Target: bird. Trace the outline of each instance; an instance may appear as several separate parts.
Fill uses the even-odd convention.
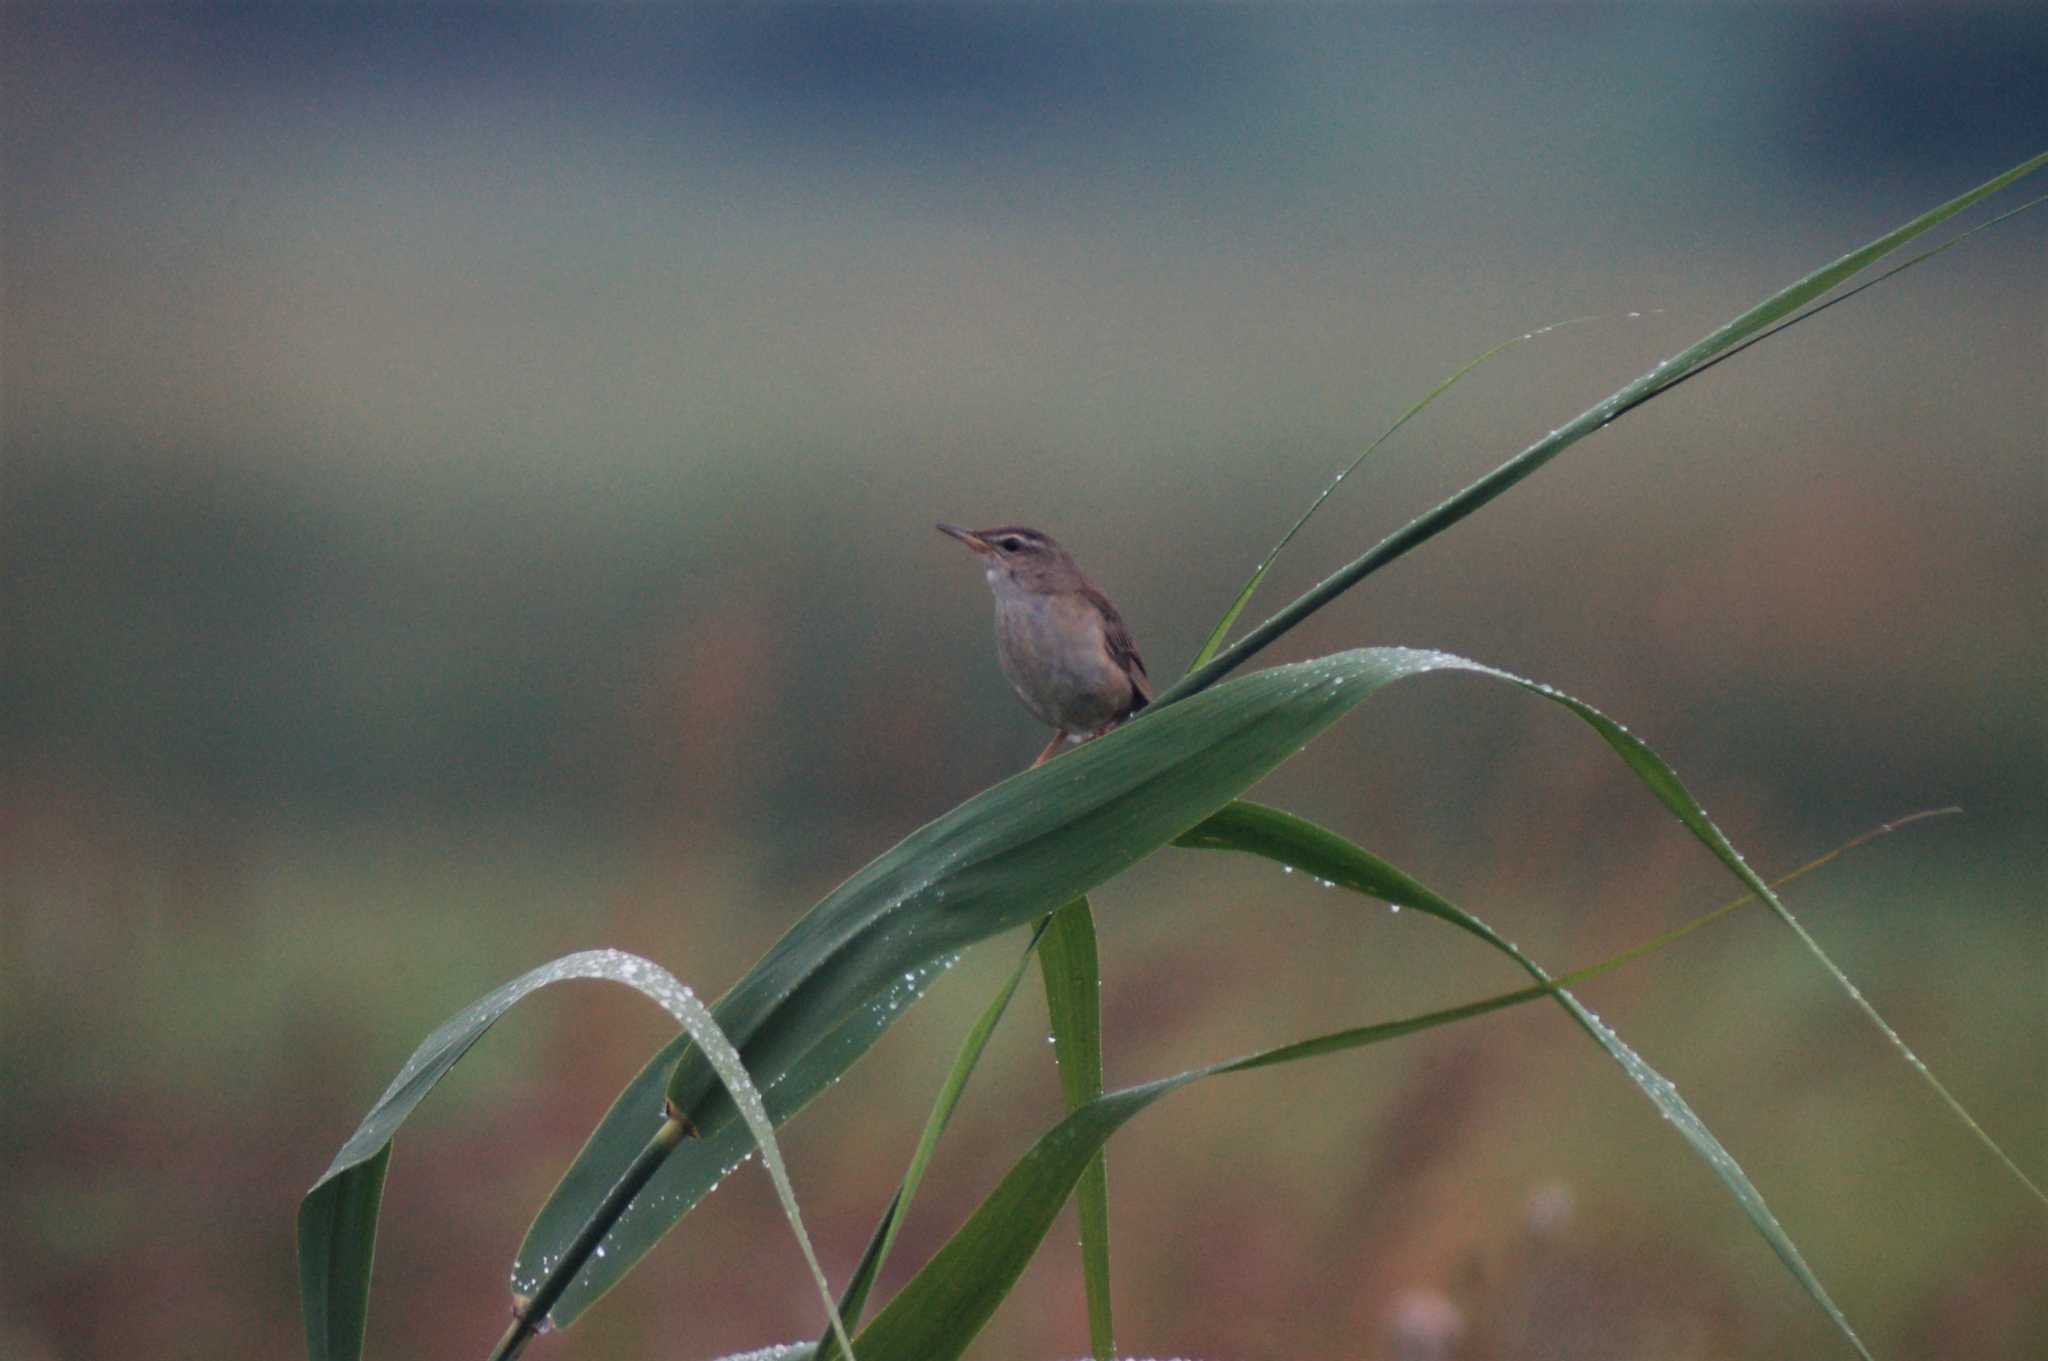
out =
[[[1026,709],[1056,733],[1031,766],[1044,765],[1068,742],[1083,742],[1109,731],[1145,707],[1154,693],[1142,659],[1116,606],[1080,569],[1070,554],[1047,534],[1017,524],[973,531],[942,522],[936,528],[964,544],[982,560],[995,603],[995,629],[999,666]]]

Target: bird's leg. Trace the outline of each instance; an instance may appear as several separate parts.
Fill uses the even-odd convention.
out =
[[[1067,739],[1067,734],[1063,731],[1056,731],[1051,741],[1032,763],[1033,769],[1045,763],[1058,753],[1061,746]]]

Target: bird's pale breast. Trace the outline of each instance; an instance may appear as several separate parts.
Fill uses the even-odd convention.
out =
[[[1130,679],[1108,654],[1099,615],[1083,598],[1070,593],[1040,594],[1002,585],[996,589],[996,628],[1000,666],[1027,709],[1042,722],[1074,735],[1091,735],[1127,708],[1131,697]]]

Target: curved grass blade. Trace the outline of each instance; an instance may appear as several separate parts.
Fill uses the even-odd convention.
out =
[[[988,1042],[1011,1001],[1050,922],[1050,917],[1037,928],[1008,978],[968,1032],[934,1104],[905,1175],[868,1244],[841,1299],[840,1314],[849,1327],[857,1326],[874,1284],[878,1278],[941,1137]],[[814,1353],[823,1361],[841,1361],[836,1339],[829,1333],[815,1344]]]
[[[1510,349],[1570,326],[1603,319],[1591,316],[1566,319],[1532,330],[1495,345],[1461,365],[1406,410],[1326,485],[1259,563],[1204,642],[1187,670],[1199,669],[1216,654],[1230,630],[1281,553],[1318,510],[1363,463],[1398,432],[1468,374]]]
[[[1175,844],[1201,848],[1243,851],[1294,867],[1327,882],[1434,916],[1474,935],[1505,954],[1553,996],[1583,1030],[1606,1050],[1715,1174],[1793,1276],[1851,1342],[1868,1357],[1860,1340],[1740,1166],[1668,1081],[1528,957],[1484,924],[1398,869],[1311,822],[1273,808],[1239,802]],[[1750,895],[1777,901],[1760,881],[1749,885]]]
[[[529,1228],[509,1273],[514,1298],[537,1294],[551,1268],[576,1239],[579,1230],[646,1146],[646,1112],[663,1110],[669,1075],[692,1044],[688,1033],[679,1033],[656,1053],[616,1098]],[[799,1063],[759,1085],[771,1121],[778,1126],[843,1073],[879,1038],[901,1009],[922,994],[935,970],[928,970],[914,983],[900,984],[887,1004],[862,1013],[832,1029]],[[677,1198],[674,1212],[646,1235],[640,1254],[744,1159],[751,1145],[743,1128],[729,1124],[712,1137],[699,1136],[686,1144],[688,1176],[677,1175],[684,1163],[668,1161],[658,1195]],[[555,1326],[567,1326],[594,1297],[585,1293],[593,1272],[587,1268],[549,1312]],[[608,1256],[639,1233],[631,1227],[632,1210],[600,1245]]]
[[[360,1357],[365,1332],[377,1217],[393,1139],[398,1128],[438,1082],[507,1010],[537,989],[568,979],[604,976],[587,956],[568,956],[534,970],[495,989],[440,1026],[421,1043],[303,1199],[297,1221],[301,1276],[301,1298],[309,1355],[316,1361]]]
[[[1535,963],[1479,920],[1402,871],[1304,819],[1264,806],[1237,802],[1175,842],[1182,846],[1243,851],[1290,865],[1328,882],[1439,917],[1500,950],[1537,981],[1537,986],[1412,1018],[1351,1029],[1180,1074],[1103,1097],[1072,1113],[1034,1146],[967,1222],[858,1339],[865,1361],[946,1360],[961,1354],[1021,1275],[1086,1166],[1117,1129],[1160,1097],[1200,1079],[1339,1052],[1551,996],[1611,1057],[1716,1174],[1781,1260],[1861,1356],[1870,1355],[1737,1164],[1670,1084]]]
[[[1717,357],[1813,301],[1884,256],[1992,194],[2048,164],[2048,153],[2042,153],[1805,276],[1645,373],[1386,538],[1160,694],[1132,726],[1155,720],[1162,711],[1222,679],[1271,643],[1364,578],[1472,514],[1530,476],[1565,449],[1658,395]]]
[[[651,998],[714,1046],[720,1042],[704,1006],[661,967],[622,951],[601,949],[564,956],[501,985],[445,1022],[419,1045],[302,1201],[298,1219],[302,1300],[309,1354],[316,1361],[345,1361],[360,1356],[366,1327],[370,1274],[381,1194],[396,1131],[425,1097],[496,1021],[521,1000],[546,986],[576,978],[622,982]],[[797,1239],[814,1271],[817,1265],[783,1174],[776,1181]],[[772,1168],[781,1165],[771,1130],[760,1125],[764,1159]],[[660,1123],[658,1104],[643,1114],[642,1127]],[[823,1295],[828,1313],[834,1306],[828,1291]]]
[[[388,1143],[367,1158],[337,1175],[331,1170],[303,1199],[296,1223],[303,1322],[310,1361],[344,1361],[361,1356],[365,1340],[377,1221],[390,1155]]]
[[[1681,785],[1675,773],[1647,745],[1589,705],[1552,688],[1469,663],[1468,668],[1492,674],[1559,703],[1589,725],[1632,768],[1646,787],[1775,915],[1921,1080],[2035,1198],[2048,1206],[2048,1197],[1988,1134],[1870,1002],[1738,852]]]
[[[1104,1092],[1099,1001],[1100,970],[1092,916],[1086,898],[1074,901],[1051,918],[1039,951],[1063,1096],[1068,1112],[1078,1109]],[[1083,1172],[1075,1195],[1093,1361],[1114,1361],[1115,1351],[1111,1292],[1106,1157],[1099,1151]]]
[[[1353,846],[1344,862],[1288,842],[1257,843],[1272,816],[1288,816],[1240,800],[1175,841],[1179,847],[1270,852],[1285,865],[1287,855],[1300,855],[1312,872],[1326,869],[1337,881],[1385,901],[1412,901],[1426,914],[1434,909],[1433,895],[1419,891],[1413,878]],[[970,1032],[931,1117],[902,1189],[896,1194],[861,1259],[841,1303],[841,1313],[851,1327],[857,1324],[903,1212],[959,1093],[1022,976],[1022,972],[1050,919],[1046,920],[1003,987]],[[1757,900],[1746,891],[1727,903],[1637,946],[1554,981],[1554,986],[1569,987],[1664,948]],[[1805,864],[1774,883],[1774,889],[1821,868],[1844,854],[1914,823],[1960,812],[1952,807],[1914,813],[1886,823]],[[1487,1009],[1545,997],[1551,989],[1539,986],[1488,1000]],[[790,1354],[835,1361],[838,1355],[828,1334],[806,1351],[794,1348]],[[1452,924],[1468,930],[1474,924],[1453,909]],[[1085,1170],[1076,1194],[1086,1190]],[[1084,1103],[1070,1103],[1070,1113]]]
[[[770,1179],[825,1309],[829,1330],[849,1359],[852,1347],[802,1219],[786,1166],[773,1132],[774,1123],[740,1056],[703,1003],[656,965],[630,957],[620,978],[641,987],[672,1013],[712,1068],[723,1091],[730,1097]],[[568,1248],[562,1270],[545,1276],[530,1299],[521,1299],[515,1287],[515,1319],[492,1355],[492,1361],[511,1361],[540,1330],[571,1271],[602,1245],[594,1226]],[[601,1218],[608,1224],[624,1213],[684,1137],[696,1133],[685,1114],[665,1106],[663,1121],[620,1183],[608,1194]]]

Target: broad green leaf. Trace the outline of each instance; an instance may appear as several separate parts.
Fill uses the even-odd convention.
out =
[[[1087,900],[1081,898],[1052,916],[1039,951],[1063,1096],[1069,1112],[1102,1095],[1103,1088],[1100,1010],[1100,974],[1095,931]],[[1113,1361],[1115,1353],[1111,1289],[1106,1162],[1099,1152],[1083,1173],[1076,1198],[1093,1361]]]
[[[1091,889],[1194,825],[1280,764],[1381,685],[1439,664],[1435,654],[1378,648],[1262,671],[1135,722],[996,786],[921,829],[859,872],[802,918],[713,1009],[779,1122],[841,1074],[961,951],[971,944],[1045,915]],[[664,1071],[677,1065],[666,1094],[701,1133],[678,1149],[557,1304],[552,1318],[565,1327],[624,1274],[750,1147],[710,1069],[680,1036],[647,1065],[604,1119],[526,1236],[513,1275],[522,1294],[561,1254],[646,1140],[645,1112],[662,1101]]]

